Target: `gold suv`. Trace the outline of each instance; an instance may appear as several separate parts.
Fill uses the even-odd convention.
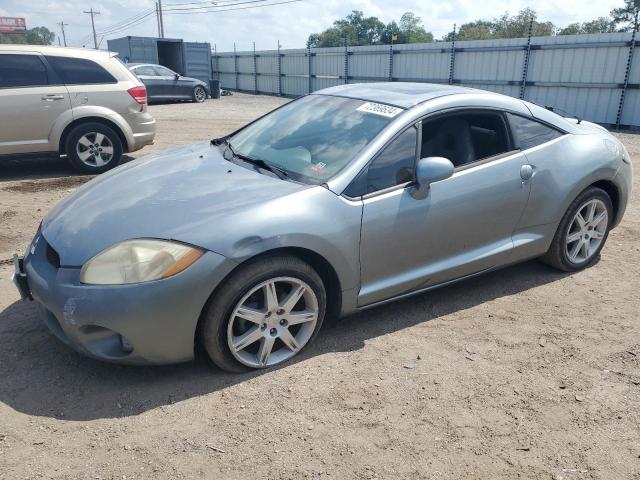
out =
[[[86,173],[100,173],[117,165],[123,153],[136,151],[153,142],[155,134],[155,120],[147,110],[147,95],[145,87],[113,53],[93,50],[25,45],[0,45],[0,158],[13,158],[24,156],[65,155],[75,168]]]

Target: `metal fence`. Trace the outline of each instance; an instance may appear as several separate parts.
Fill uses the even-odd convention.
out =
[[[212,52],[212,69],[225,89],[286,96],[299,96],[324,88],[341,84],[383,81],[411,81],[463,85],[492,91],[528,100],[541,105],[554,107],[604,125],[636,129],[640,124],[640,63],[635,32],[620,33],[520,38],[477,41],[465,41],[371,46],[275,50],[251,51]]]

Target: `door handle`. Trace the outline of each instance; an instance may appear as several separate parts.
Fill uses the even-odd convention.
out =
[[[48,94],[43,96],[42,95],[42,100],[49,101],[60,100],[64,99],[64,96],[63,95],[55,94]]]
[[[523,182],[523,183],[529,181],[533,176],[535,172],[535,166],[528,164],[526,164],[521,166],[520,173],[521,178]]]

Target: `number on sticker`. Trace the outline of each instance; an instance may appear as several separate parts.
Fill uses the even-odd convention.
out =
[[[402,110],[401,108],[378,103],[368,102],[357,108],[358,111],[380,115],[387,117],[393,117],[400,113]]]

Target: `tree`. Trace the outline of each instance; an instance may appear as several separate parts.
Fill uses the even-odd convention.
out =
[[[416,15],[412,12],[406,12],[400,17],[399,32],[403,39],[401,43],[424,43],[433,42],[433,34],[430,32],[426,32],[422,22],[421,18]]]
[[[343,19],[334,21],[332,27],[318,34],[311,34],[307,42],[308,47],[330,47],[341,46],[348,42],[349,45],[367,45],[379,43],[382,34],[385,26],[377,17],[365,17],[362,11],[354,10]]]
[[[456,34],[456,40],[481,40],[494,38],[494,26],[493,22],[484,20],[478,20],[476,21],[467,23],[460,26],[460,28]],[[444,36],[442,41],[453,41],[453,31]]]
[[[495,38],[520,38],[528,36],[530,23],[533,21],[532,28],[532,36],[549,36],[554,33],[555,27],[553,23],[549,22],[541,22],[537,21],[537,15],[535,11],[529,8],[525,8],[514,16],[510,16],[506,12],[500,17],[494,19],[495,29]]]
[[[548,36],[553,34],[555,30],[555,26],[550,22],[542,22],[538,21],[536,12],[529,8],[525,8],[512,17],[506,12],[502,15],[492,20],[480,20],[461,25],[459,31],[456,35],[456,40],[472,40],[502,38],[521,38],[528,36],[529,26],[533,20],[532,31],[532,35],[537,36]],[[453,37],[452,31],[443,38],[444,41],[451,41]]]
[[[640,0],[624,0],[625,4],[624,7],[615,9],[610,12],[613,22],[620,31],[632,31],[635,27],[635,18],[640,8]]]
[[[53,43],[55,39],[55,33],[52,32],[45,27],[35,27],[23,33],[0,34],[0,44],[21,44],[44,45],[49,45]]]
[[[615,23],[609,17],[600,17],[589,22],[579,23],[574,23],[570,24],[565,27],[558,30],[557,35],[570,35],[579,34],[602,33],[610,33],[615,32],[616,28]]]
[[[334,21],[332,26],[320,33],[311,34],[307,41],[307,47],[332,47],[341,46],[347,43],[351,45],[371,45],[391,43],[393,34],[398,36],[394,43],[433,42],[433,34],[426,31],[420,18],[410,11],[402,15],[399,24],[393,21],[386,25],[376,17],[365,17],[363,12],[354,10],[343,19]]]

